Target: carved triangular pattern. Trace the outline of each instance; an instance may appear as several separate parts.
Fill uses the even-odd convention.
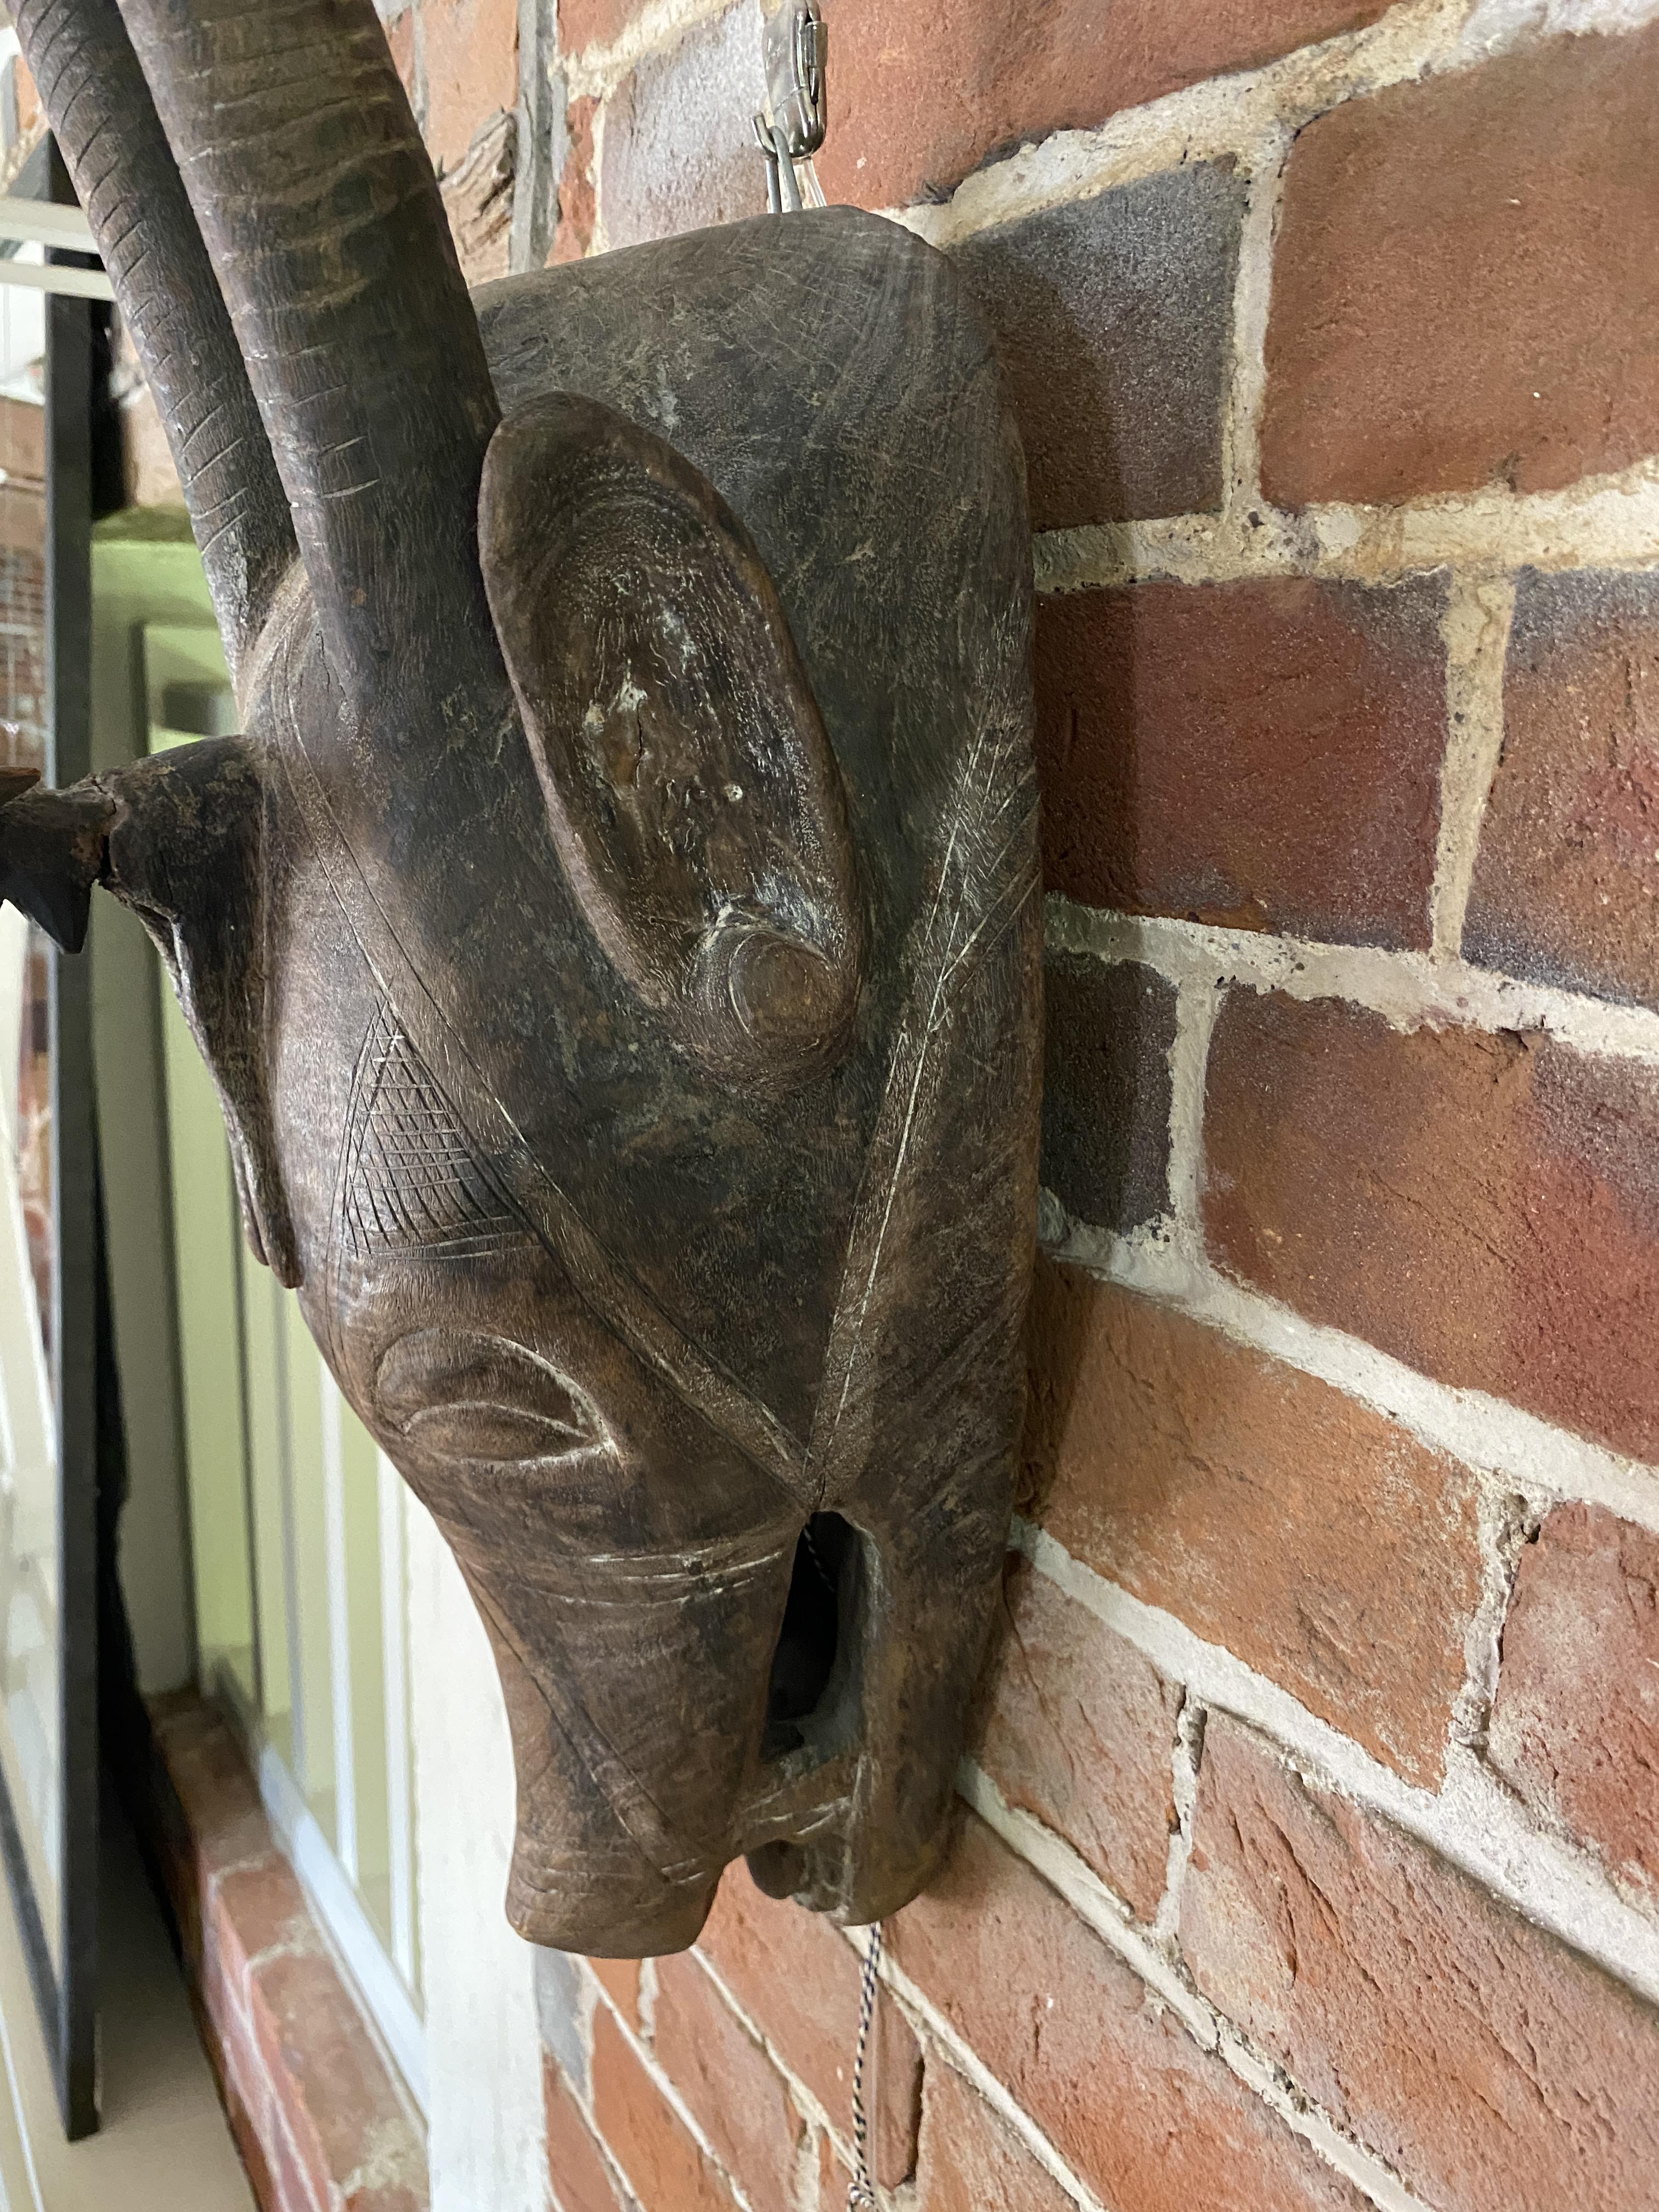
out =
[[[347,1248],[358,1259],[398,1248],[495,1244],[520,1231],[521,1224],[487,1165],[475,1153],[442,1092],[407,1037],[382,1011],[365,1043],[354,1089],[343,1224]]]

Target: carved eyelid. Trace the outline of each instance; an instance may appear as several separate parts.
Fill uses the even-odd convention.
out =
[[[402,1336],[384,1353],[376,1372],[374,1395],[381,1413],[393,1425],[406,1431],[441,1421],[446,1431],[471,1417],[480,1431],[477,1440],[481,1447],[495,1439],[508,1448],[467,1454],[477,1457],[527,1457],[607,1443],[608,1428],[586,1391],[545,1359],[510,1340],[484,1332],[424,1329]]]

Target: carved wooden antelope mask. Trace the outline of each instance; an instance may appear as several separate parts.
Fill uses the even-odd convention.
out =
[[[137,909],[159,945],[222,1098],[248,1237],[300,1302],[344,1395],[439,1520],[494,1641],[516,1747],[520,1815],[507,1911],[530,1940],[604,1954],[656,1954],[694,1939],[726,1863],[744,1853],[762,1887],[857,1923],[895,1910],[925,1882],[935,1858],[1007,1532],[1036,1194],[1040,957],[1029,690],[1030,561],[1022,466],[984,335],[945,260],[896,225],[848,210],[754,220],[491,285],[468,297],[429,166],[369,0],[15,0],[20,36],[166,420],[231,659],[244,732],[0,811],[0,885],[72,946],[95,881]]]

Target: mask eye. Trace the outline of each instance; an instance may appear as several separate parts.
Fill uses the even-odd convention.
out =
[[[609,1433],[592,1401],[579,1386],[538,1356],[504,1339],[479,1334],[427,1329],[400,1339],[383,1358],[376,1377],[376,1398],[384,1417],[423,1450],[450,1459],[502,1463],[558,1457],[606,1445]]]

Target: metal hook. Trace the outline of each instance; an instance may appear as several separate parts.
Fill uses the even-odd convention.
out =
[[[763,46],[769,114],[754,118],[755,136],[768,166],[768,204],[772,212],[797,211],[805,205],[794,164],[805,161],[811,204],[824,204],[810,159],[826,135],[828,33],[817,0],[790,0],[765,26]]]

